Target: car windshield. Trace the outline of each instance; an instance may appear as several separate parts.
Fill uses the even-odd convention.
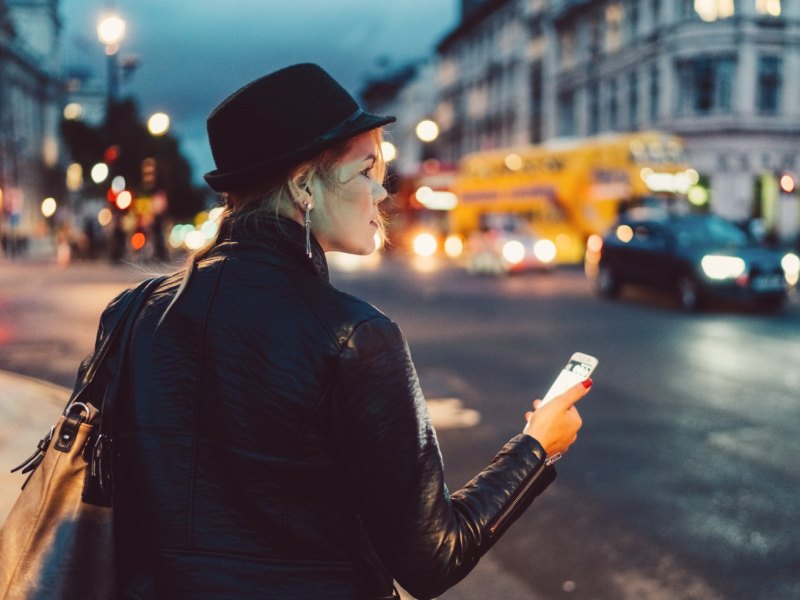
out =
[[[699,245],[709,245],[731,247],[740,247],[748,244],[748,237],[744,232],[733,224],[723,219],[716,217],[709,217],[705,218],[690,218],[674,221],[675,234],[679,244],[686,246]]]

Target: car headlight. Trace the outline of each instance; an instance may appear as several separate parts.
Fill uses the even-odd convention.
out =
[[[743,259],[738,257],[711,255],[707,255],[702,258],[701,265],[704,272],[709,278],[718,280],[729,279],[733,279],[743,274],[747,265]]]
[[[413,239],[413,248],[415,253],[420,256],[427,257],[433,256],[436,252],[438,247],[438,243],[435,237],[429,233],[420,233]]]
[[[541,239],[536,242],[534,246],[534,254],[539,261],[546,264],[551,262],[555,259],[557,251],[555,243],[548,239]]]
[[[785,255],[784,256],[781,261],[781,265],[783,269],[787,283],[793,286],[797,284],[800,277],[800,258],[795,254],[790,252]]]
[[[511,264],[519,264],[525,258],[525,246],[519,241],[513,240],[505,243],[502,248],[502,254],[504,259]]]
[[[453,258],[459,257],[463,253],[464,247],[463,239],[459,236],[454,234],[447,237],[444,243],[444,250],[448,257]]]

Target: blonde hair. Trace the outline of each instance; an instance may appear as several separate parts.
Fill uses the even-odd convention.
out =
[[[338,167],[341,160],[351,148],[354,138],[348,138],[337,145],[322,152],[312,159],[300,164],[282,176],[274,177],[237,191],[222,192],[221,198],[224,209],[219,219],[219,229],[215,241],[189,256],[181,283],[175,295],[159,320],[158,327],[186,288],[197,264],[211,252],[217,245],[230,239],[233,223],[264,215],[275,217],[286,215],[295,208],[295,201],[290,186],[291,181],[297,182],[300,187],[304,187],[314,178],[319,179],[325,188],[330,190],[341,184],[338,178]],[[375,147],[375,178],[382,183],[386,174],[386,166],[381,149],[383,138],[382,130],[377,128],[370,131]],[[385,231],[383,218],[379,216],[379,235],[385,240]]]

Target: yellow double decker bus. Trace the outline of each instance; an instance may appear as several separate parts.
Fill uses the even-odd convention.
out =
[[[687,164],[681,138],[661,132],[650,131],[621,134],[610,134],[584,139],[552,141],[541,145],[478,152],[467,155],[459,163],[453,190],[458,200],[448,215],[450,233],[466,240],[495,232],[499,222],[508,230],[518,229],[537,239],[552,242],[551,262],[556,263],[579,263],[583,257],[586,239],[592,234],[605,231],[625,208],[652,203],[668,203],[681,199],[698,180],[698,174]]]

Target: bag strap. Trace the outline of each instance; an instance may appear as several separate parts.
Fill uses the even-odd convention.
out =
[[[92,362],[89,383],[84,387],[86,391],[98,374],[101,382],[105,383],[102,399],[100,403],[99,422],[92,437],[88,440],[85,457],[88,464],[85,474],[82,498],[84,502],[100,506],[112,506],[113,497],[113,480],[111,469],[113,458],[113,444],[114,412],[126,361],[131,334],[139,312],[154,288],[160,284],[166,277],[162,276],[145,281],[129,293],[125,299],[126,303],[111,327],[111,331]],[[108,361],[113,361],[115,367],[100,370]],[[76,394],[76,402],[82,392]]]
[[[66,408],[75,402],[80,402],[94,380],[97,373],[104,364],[109,351],[122,335],[130,336],[130,331],[140,308],[155,287],[165,280],[167,276],[160,276],[143,281],[136,287],[120,298],[120,303],[124,302],[117,311],[111,325],[108,335],[104,336],[100,346],[91,357],[88,367],[81,377],[81,381],[74,389]],[[105,408],[106,400],[104,397],[103,406],[97,408]]]
[[[129,336],[134,319],[144,301],[155,287],[166,279],[165,275],[142,281],[135,289],[121,295],[118,301],[118,309],[112,313],[113,318],[107,335],[101,337],[100,345],[96,350],[82,366],[71,396],[64,409],[63,414],[67,419],[73,406],[82,405],[87,414],[79,419],[82,421],[91,421],[98,410],[90,410],[87,404],[81,401],[95,381],[95,377],[104,364],[109,351],[121,336],[125,335]],[[40,440],[34,453],[17,466],[11,469],[12,473],[18,471],[29,476],[23,485],[23,489],[31,476],[43,459],[52,441],[55,426],[52,426],[46,435]],[[104,395],[103,402],[104,407],[108,395]],[[100,417],[102,425],[102,412]]]
[[[134,292],[134,296],[122,321],[116,333],[118,340],[117,351],[113,358],[121,368],[125,363],[132,331],[140,310],[155,288],[165,280],[167,276],[160,276],[151,279],[140,285]],[[110,382],[105,391],[100,409],[100,435],[110,434],[114,421],[114,411],[116,407],[115,401],[118,395],[117,391],[121,369],[115,380]]]

